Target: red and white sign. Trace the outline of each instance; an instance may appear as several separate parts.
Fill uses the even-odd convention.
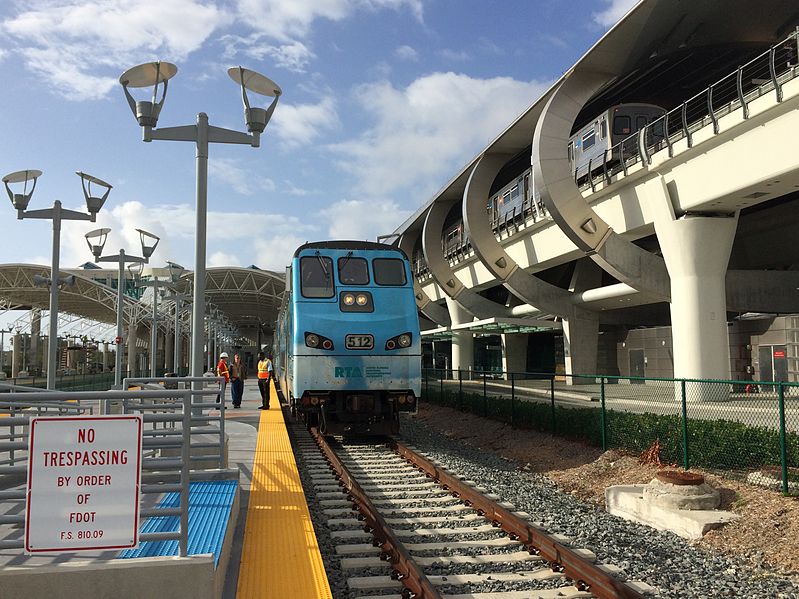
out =
[[[116,338],[115,336],[115,343],[118,345],[122,343],[123,342],[123,338],[121,336],[117,336]]]
[[[118,416],[36,417],[30,419],[29,455],[25,528],[25,553],[31,553],[134,548],[138,546],[139,500],[141,469],[142,417],[137,415]]]

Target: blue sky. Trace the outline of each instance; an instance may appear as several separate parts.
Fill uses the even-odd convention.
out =
[[[162,141],[145,144],[117,81],[129,66],[158,59],[177,63],[179,71],[171,83],[159,126],[190,125],[202,110],[213,125],[243,130],[241,95],[226,74],[226,67],[239,64],[267,75],[281,86],[284,93],[259,147],[213,145],[209,155],[208,266],[257,266],[281,270],[298,244],[315,239],[371,239],[391,231],[430,197],[582,55],[636,0],[329,0],[4,0],[0,6],[0,69],[5,88],[0,96],[0,174],[28,168],[44,170],[30,207],[49,207],[56,198],[72,209],[84,205],[76,170],[85,171],[115,185],[96,225],[65,222],[62,238],[62,267],[72,267],[91,259],[82,234],[99,225],[113,228],[105,251],[138,250],[137,227],[162,236],[153,264],[173,260],[193,269],[195,173],[194,144]],[[48,221],[17,221],[9,201],[0,212],[3,240],[0,261],[49,264],[51,227]]]

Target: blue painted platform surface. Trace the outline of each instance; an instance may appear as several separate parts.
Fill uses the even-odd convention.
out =
[[[238,481],[206,481],[190,483],[189,499],[188,555],[213,553],[215,566],[217,567],[237,487]],[[179,552],[179,540],[141,542],[138,549],[121,550],[118,559],[162,556],[177,556]],[[175,516],[149,517],[141,528],[141,533],[160,532],[175,532],[179,530],[179,517]],[[156,507],[163,508],[179,508],[180,494],[175,492],[166,494]]]

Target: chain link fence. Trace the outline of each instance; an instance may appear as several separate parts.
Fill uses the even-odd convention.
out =
[[[688,469],[694,467],[723,470],[755,484],[772,487],[786,493],[799,493],[799,383],[673,379],[532,373],[490,372],[428,369],[423,372],[423,400],[507,423],[515,427],[533,429],[588,442],[606,449],[614,448],[640,454],[658,443],[661,461]]]

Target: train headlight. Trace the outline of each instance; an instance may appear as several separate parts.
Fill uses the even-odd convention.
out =
[[[406,396],[402,395],[401,394],[398,398],[398,403],[400,404],[404,404],[406,401]]]
[[[398,337],[398,343],[400,347],[406,348],[410,346],[411,344],[411,336],[408,334],[403,334]]]
[[[315,406],[319,404],[319,398],[315,396],[310,397],[310,401],[311,405]]]
[[[348,306],[352,306],[355,302],[356,300],[354,295],[348,293],[343,296],[342,300],[344,304]],[[359,300],[360,298],[362,296],[359,296]]]
[[[396,345],[394,339],[389,339],[386,344],[386,348],[390,350],[391,350],[395,349]]]
[[[306,335],[305,342],[308,347],[315,348],[319,345],[319,338],[316,334],[311,333]]]
[[[386,350],[394,350],[398,348],[404,349],[410,347],[412,343],[412,335],[409,331],[400,335],[391,338],[387,340],[385,347]]]
[[[368,297],[364,294],[359,294],[356,299],[356,303],[360,306],[365,306],[368,302]],[[345,300],[346,302],[346,297]]]

